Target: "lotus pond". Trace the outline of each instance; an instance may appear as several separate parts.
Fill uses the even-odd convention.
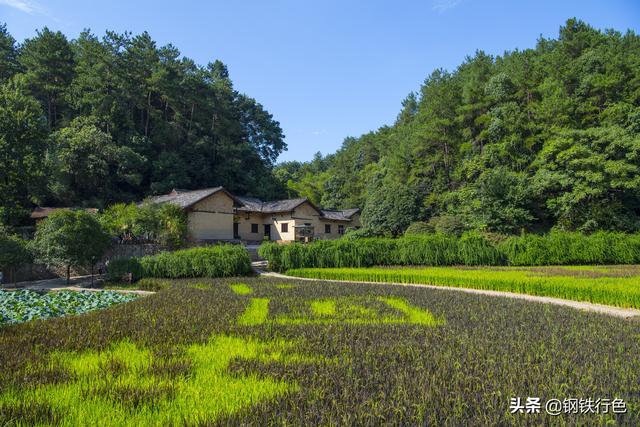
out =
[[[131,294],[125,294],[113,291],[73,291],[39,292],[28,290],[0,290],[0,325],[25,322],[36,319],[45,319],[55,317],[85,313],[89,311],[106,308],[113,305],[134,300],[138,296]]]

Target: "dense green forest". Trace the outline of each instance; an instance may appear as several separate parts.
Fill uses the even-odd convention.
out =
[[[640,38],[632,32],[599,31],[578,20],[570,19],[561,28],[557,39],[540,38],[533,49],[509,51],[495,58],[479,50],[453,71],[435,70],[426,79],[418,92],[407,96],[394,124],[356,138],[347,138],[338,152],[324,157],[319,154],[309,163],[289,162],[279,165],[274,172],[278,179],[288,184],[289,193],[302,195],[323,206],[344,207],[363,206],[364,233],[399,235],[414,221],[428,221],[415,229],[461,232],[467,229],[501,233],[538,232],[558,229],[588,232],[602,230],[640,231]]]
[[[147,33],[136,35],[107,32],[101,39],[86,30],[74,40],[45,28],[19,45],[2,25],[0,30],[0,219],[8,224],[19,224],[33,204],[104,207],[114,202],[135,200],[175,188],[195,188],[223,185],[233,192],[267,198],[304,196],[327,208],[363,207],[363,234],[401,235],[413,222],[412,230],[456,232],[475,230],[500,233],[539,232],[554,229],[588,232],[600,230],[640,231],[640,38],[632,32],[600,31],[572,18],[561,27],[558,39],[540,38],[533,49],[511,51],[495,57],[478,50],[453,71],[439,69],[430,73],[418,91],[407,96],[394,124],[356,138],[347,138],[338,152],[325,156],[319,154],[310,162],[287,162],[274,166],[279,154],[287,148],[280,125],[258,102],[234,89],[227,68],[219,60],[200,67],[170,44],[159,48]]]
[[[4,25],[0,25],[0,223],[20,224],[34,204],[103,207],[113,202],[139,200],[146,195],[168,191],[174,188],[197,188],[222,185],[235,192],[269,198],[282,194],[278,182],[273,178],[272,169],[278,155],[287,148],[279,123],[255,100],[235,90],[225,65],[217,60],[202,67],[185,57],[172,45],[159,47],[146,32],[136,36],[107,32],[101,39],[87,30],[71,41],[61,33],[44,28],[34,37],[18,44]]]

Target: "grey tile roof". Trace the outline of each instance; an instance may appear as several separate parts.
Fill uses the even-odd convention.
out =
[[[29,216],[33,219],[38,219],[47,218],[51,214],[57,211],[64,210],[74,210],[81,209],[93,214],[98,213],[98,208],[87,208],[65,207],[36,207]]]
[[[263,202],[262,212],[266,213],[272,213],[293,211],[295,208],[308,201],[306,198],[300,198],[296,199],[288,199],[276,201]]]
[[[207,197],[219,191],[224,190],[223,187],[218,187],[189,191],[179,190],[175,190],[168,194],[149,198],[150,202],[159,204],[166,203],[170,203],[183,208],[187,208]]]
[[[241,202],[241,206],[237,207],[239,211],[255,212],[262,212],[262,207],[263,203],[260,199],[249,197],[239,196],[235,197]]]
[[[352,216],[360,210],[358,209],[349,209],[345,210],[322,210],[322,216],[327,219],[333,220],[344,221],[351,221]]]
[[[240,211],[250,212],[271,213],[288,212],[293,210],[300,205],[309,200],[305,198],[289,199],[274,201],[270,201],[264,202],[259,199],[250,197],[239,197],[235,197],[243,204],[237,209]]]
[[[358,209],[349,209],[340,211],[336,210],[320,210],[316,207],[306,198],[289,199],[265,202],[257,198],[242,196],[235,196],[230,194],[222,187],[210,188],[190,191],[184,190],[174,190],[169,194],[152,197],[147,200],[153,203],[171,203],[186,209],[201,200],[219,191],[223,191],[233,198],[236,203],[238,211],[247,212],[254,212],[266,214],[273,213],[291,212],[303,203],[307,202],[317,210],[322,218],[341,221],[350,221],[352,216],[360,210]]]

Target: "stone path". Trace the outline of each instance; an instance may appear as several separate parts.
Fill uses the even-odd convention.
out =
[[[623,308],[579,301],[568,300],[557,298],[497,291],[473,289],[467,288],[421,284],[410,284],[386,282],[351,281],[347,280],[331,280],[293,277],[277,273],[264,271],[264,264],[253,263],[254,269],[261,276],[292,280],[317,281],[326,281],[351,284],[379,284],[408,287],[407,286],[454,291],[498,297],[504,297],[542,303],[552,304],[569,307],[575,309],[595,312],[625,319],[634,318],[640,319],[640,310],[629,308]]]

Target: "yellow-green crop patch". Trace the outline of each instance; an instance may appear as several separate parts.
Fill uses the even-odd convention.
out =
[[[286,273],[296,277],[313,278],[327,280],[340,280],[435,285],[500,291],[561,298],[631,308],[640,308],[640,272],[635,265],[627,268],[579,266],[562,266],[560,267],[486,267],[478,268],[436,267],[414,268],[409,267],[379,268],[315,268],[290,270]]]
[[[280,303],[286,308],[285,312],[271,317],[271,321],[280,324],[291,324],[295,325],[340,323],[355,324],[413,324],[427,326],[436,326],[444,323],[444,319],[438,319],[428,310],[413,306],[404,299],[388,297],[370,298],[363,297],[357,298],[339,298],[299,300],[291,298],[281,298]],[[244,313],[238,318],[238,324],[245,326],[257,326],[269,321],[269,299],[259,298],[252,298]]]
[[[39,403],[66,414],[61,425],[102,425],[107,419],[110,424],[135,426],[146,425],[173,425],[207,423],[264,401],[296,390],[298,386],[294,383],[265,376],[229,374],[228,368],[233,359],[255,360],[261,362],[277,362],[283,364],[317,362],[316,358],[295,353],[293,343],[282,340],[265,342],[233,336],[217,335],[204,344],[195,344],[185,347],[183,358],[191,366],[187,375],[168,377],[154,371],[154,356],[151,351],[127,341],[121,342],[104,351],[93,351],[82,353],[60,352],[51,354],[51,363],[69,372],[71,380],[64,382],[33,387],[20,391],[10,390],[0,395],[0,405],[11,405]]]
[[[244,326],[254,326],[262,324],[267,320],[269,309],[269,299],[265,298],[252,298],[249,305],[246,310],[238,320],[238,324]]]
[[[388,305],[405,314],[408,323],[410,323],[433,326],[444,322],[443,321],[434,317],[428,310],[419,309],[408,304],[406,300],[400,298],[384,297],[380,297],[379,299]]]
[[[245,284],[233,284],[232,283],[231,288],[234,293],[238,295],[248,295],[252,293],[253,293],[253,289],[248,286]]]
[[[336,300],[326,299],[328,300],[319,300],[311,301],[311,309],[314,315],[319,317],[330,316],[335,316],[336,312]]]

